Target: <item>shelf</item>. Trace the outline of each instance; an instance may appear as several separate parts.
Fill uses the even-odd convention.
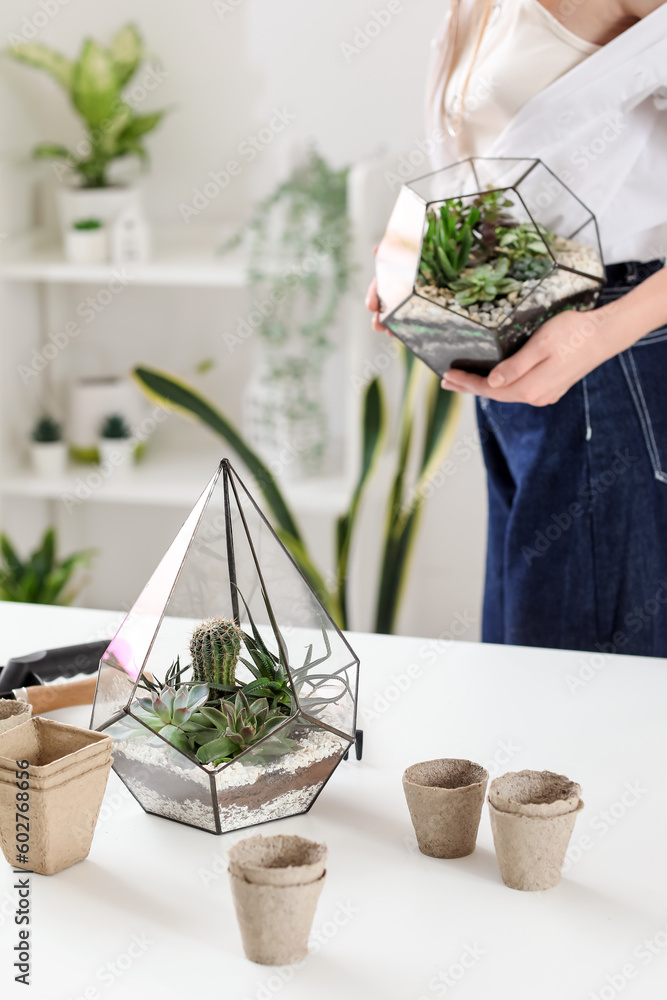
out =
[[[178,228],[156,228],[152,230],[152,259],[144,265],[74,265],[67,262],[60,244],[53,233],[34,231],[8,241],[0,250],[0,280],[70,284],[104,284],[124,278],[130,284],[140,286],[161,286],[231,288],[246,287],[246,261],[240,250],[223,255],[217,252],[225,237],[220,227],[184,227]]]
[[[220,451],[172,452],[166,453],[149,453],[143,461],[126,471],[115,471],[100,482],[101,473],[96,465],[71,465],[65,476],[55,479],[42,478],[27,468],[19,469],[4,476],[0,486],[0,494],[6,497],[58,500],[78,508],[77,499],[84,502],[188,508],[193,506],[215,470],[221,456]],[[336,515],[346,510],[351,492],[350,484],[341,476],[324,477],[280,484],[287,501],[295,511]],[[256,499],[265,510],[260,493]]]

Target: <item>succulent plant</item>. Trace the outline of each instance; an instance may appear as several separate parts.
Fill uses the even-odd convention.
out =
[[[498,252],[507,255],[512,262],[525,257],[540,257],[548,255],[547,246],[555,237],[546,227],[536,224],[526,222],[511,228],[499,226],[497,230],[498,242]]]
[[[520,285],[517,281],[507,276],[509,261],[506,257],[493,264],[485,264],[465,273],[451,285],[457,304],[461,306],[467,306],[480,302],[491,302],[497,298],[519,289]]]
[[[504,209],[513,207],[514,202],[506,197],[506,190],[499,189],[491,191],[481,194],[476,198],[474,203],[480,210],[483,222],[492,224],[501,225],[511,221],[511,217],[504,212]]]
[[[100,219],[92,218],[73,221],[72,228],[77,231],[95,231],[103,228],[103,224]]]
[[[102,439],[119,440],[124,440],[130,437],[131,431],[123,416],[119,414],[111,414],[105,418],[101,426],[100,435]]]
[[[178,688],[169,686],[152,689],[150,697],[137,699],[135,711],[140,720],[178,749],[193,757],[192,731],[197,732],[201,727],[196,722],[192,722],[193,716],[206,702],[209,696],[207,685],[198,684],[193,686],[184,685]]]
[[[193,733],[192,739],[199,747],[196,756],[201,763],[219,764],[232,759],[259,741],[280,723],[285,721],[285,717],[279,710],[271,709],[267,700],[263,698],[250,702],[243,692],[239,690],[234,701],[221,700],[221,709],[203,706],[192,721],[201,728]],[[282,737],[275,748],[279,753],[295,746],[294,742]]]
[[[232,621],[219,617],[201,622],[194,630],[190,643],[190,649],[194,677],[198,682],[208,684],[212,689],[221,688],[228,691],[236,686],[236,668],[240,653],[243,634],[240,628]]]
[[[53,443],[61,441],[62,437],[61,425],[50,416],[46,415],[40,418],[33,429],[31,436],[33,441],[37,443]]]
[[[419,272],[424,282],[441,287],[450,287],[451,283],[457,279],[467,264],[473,245],[476,241],[474,228],[480,220],[481,214],[479,207],[473,205],[465,208],[460,200],[451,200],[440,206],[439,211],[433,210],[429,211],[427,217],[427,227],[423,238]]]
[[[539,280],[551,269],[552,265],[551,258],[544,256],[537,256],[533,257],[520,257],[511,264],[508,272],[508,276],[522,282],[530,280]]]

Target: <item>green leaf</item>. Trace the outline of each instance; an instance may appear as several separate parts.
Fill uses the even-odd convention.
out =
[[[76,158],[65,146],[54,143],[41,143],[33,149],[32,155],[34,159],[60,159],[72,163],[76,162]]]
[[[380,380],[376,377],[367,385],[362,408],[362,436],[361,465],[358,480],[347,512],[338,519],[336,531],[337,564],[336,568],[338,597],[342,628],[348,627],[347,586],[351,542],[363,493],[377,462],[384,445],[387,421],[386,408]]]
[[[302,541],[298,527],[269,469],[246,443],[233,425],[203,397],[183,381],[153,369],[138,366],[134,371],[134,375],[148,395],[162,404],[166,404],[195,416],[227,441],[236,452],[255,478],[284,536],[292,538],[297,542]]]
[[[120,90],[110,54],[94,41],[89,39],[84,42],[81,55],[74,69],[72,89],[72,102],[92,130],[114,118],[120,101]]]
[[[197,759],[202,763],[210,763],[225,757],[232,756],[236,753],[238,748],[236,742],[226,737],[219,737],[219,738],[202,745],[197,752]]]
[[[144,57],[144,49],[142,39],[136,26],[130,23],[119,30],[113,38],[110,47],[110,55],[119,89],[123,88],[129,81],[136,71]]]
[[[138,116],[132,117],[123,128],[118,137],[119,144],[123,145],[126,141],[134,144],[136,140],[153,130],[160,124],[167,111],[159,111]]]
[[[71,94],[74,65],[71,60],[41,44],[33,43],[27,43],[12,47],[8,50],[8,54],[17,61],[49,73],[67,92]]]

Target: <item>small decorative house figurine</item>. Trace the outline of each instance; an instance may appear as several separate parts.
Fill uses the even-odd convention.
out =
[[[145,810],[218,834],[307,811],[355,739],[358,659],[333,623],[227,460],[223,461],[101,659],[91,727],[109,733],[114,739],[114,769]]]
[[[375,258],[381,322],[441,377],[450,367],[486,374],[497,363],[515,352],[550,316],[566,308],[593,309],[605,280],[596,218],[539,159],[505,159],[471,158],[413,181],[402,188]]]

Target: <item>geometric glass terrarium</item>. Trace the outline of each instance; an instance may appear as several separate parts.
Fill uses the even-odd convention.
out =
[[[486,375],[498,362],[514,353],[552,315],[567,308],[592,309],[606,280],[596,218],[574,193],[539,159],[478,158],[464,160],[403,185],[376,255],[376,272],[381,322],[441,377],[451,367]]]
[[[307,811],[355,739],[359,660],[323,607],[228,461],[224,459],[107,649],[100,663],[91,727],[109,733],[114,739],[114,770],[146,811],[218,834]]]

